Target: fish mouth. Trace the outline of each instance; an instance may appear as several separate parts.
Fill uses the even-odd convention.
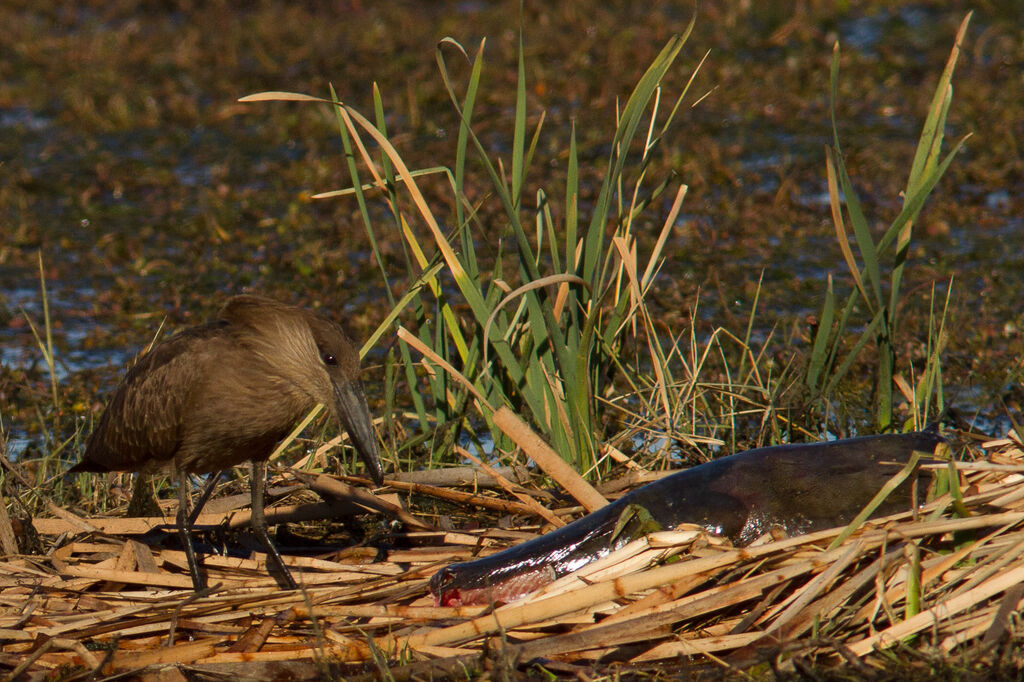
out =
[[[454,607],[485,604],[497,605],[513,602],[553,582],[557,577],[553,568],[549,565],[537,566],[507,575],[459,573],[468,563],[456,564],[442,569],[432,577],[430,584],[435,606]]]
[[[379,459],[377,442],[364,392],[357,383],[335,384],[334,391],[336,413],[339,421],[348,433],[357,453],[365,464],[370,476],[378,487],[383,485],[383,470]]]

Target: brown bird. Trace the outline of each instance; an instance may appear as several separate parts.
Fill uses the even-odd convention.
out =
[[[251,461],[252,529],[267,551],[268,560],[282,586],[294,589],[296,585],[269,536],[263,510],[265,463],[277,443],[318,403],[324,404],[346,431],[376,484],[383,483],[375,434],[359,377],[359,352],[338,325],[321,315],[259,296],[243,295],[229,299],[215,321],[188,329],[157,345],[131,368],[114,393],[89,440],[82,460],[70,472],[136,471],[146,473],[170,469],[177,479],[179,506],[176,519],[196,591],[204,587],[194,552],[191,529],[216,477],[190,514],[190,474],[214,473],[247,460]]]

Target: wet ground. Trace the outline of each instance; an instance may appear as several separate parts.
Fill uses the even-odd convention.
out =
[[[237,97],[269,89],[325,95],[333,82],[341,98],[370,115],[373,82],[380,86],[393,140],[412,168],[452,163],[457,122],[434,63],[435,44],[448,35],[472,50],[486,36],[487,64],[477,128],[495,156],[503,154],[512,135],[519,2],[464,2],[202,3],[99,1],[52,9],[21,2],[0,3],[0,273],[0,410],[14,450],[46,449],[63,438],[52,430],[49,376],[28,322],[43,325],[38,258],[42,259],[58,357],[62,422],[89,420],[125,365],[164,321],[171,328],[204,320],[231,293],[249,289],[336,311],[357,336],[365,336],[387,311],[354,200],[312,201],[311,194],[348,185],[337,129],[325,108],[290,104],[239,104]],[[956,78],[946,140],[974,134],[939,186],[918,223],[906,285],[906,358],[919,352],[932,286],[942,294],[952,281],[951,340],[945,359],[947,398],[985,430],[1006,431],[1003,402],[1020,401],[1024,336],[1024,165],[1019,148],[1024,137],[1024,29],[1016,2],[851,2],[837,13],[830,3],[702,3],[694,32],[665,86],[677,93],[706,51],[711,51],[654,173],[676,172],[690,188],[653,300],[669,328],[682,329],[700,292],[700,325],[742,330],[763,271],[755,339],[773,333],[774,353],[805,351],[810,319],[820,311],[825,276],[831,272],[843,292],[851,286],[834,238],[827,202],[823,146],[829,143],[828,68],[835,40],[842,42],[838,123],[852,175],[879,230],[896,215],[922,121],[959,23],[970,8],[975,10]],[[576,122],[585,194],[595,192],[613,131],[616,98],[624,98],[669,37],[687,27],[690,3],[585,2],[554,5],[528,2],[524,19],[530,115],[548,112],[533,184],[557,187],[564,169],[569,126]],[[649,212],[651,241],[668,207]],[[400,250],[397,234],[384,252]]]

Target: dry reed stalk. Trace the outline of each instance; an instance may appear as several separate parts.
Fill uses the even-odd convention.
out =
[[[456,446],[455,450],[460,456],[470,460],[493,478],[500,487],[517,498],[527,507],[533,510],[534,514],[543,518],[556,528],[563,527],[567,523],[558,517],[531,497],[521,492],[492,467],[463,448]]]
[[[426,591],[426,578],[445,562],[535,534],[511,531],[408,532],[404,547],[371,564],[358,553],[286,558],[305,588],[282,593],[263,573],[263,557],[207,557],[206,568],[223,586],[198,600],[193,595],[181,552],[152,548],[133,539],[75,540],[56,548],[46,557],[7,557],[0,565],[0,670],[41,675],[69,666],[111,674],[170,665],[188,665],[212,674],[229,674],[245,665],[324,665],[372,662],[375,645],[411,661],[408,671],[455,670],[489,651],[506,649],[511,661],[543,656],[562,661],[625,659],[637,665],[683,656],[755,662],[764,648],[775,652],[780,666],[791,671],[800,659],[870,670],[886,661],[875,650],[903,642],[906,652],[933,650],[956,656],[988,656],[996,642],[1019,637],[1011,615],[1024,606],[1024,482],[1018,473],[1024,455],[1011,441],[998,444],[990,459],[1000,467],[959,466],[967,518],[936,517],[949,499],[935,501],[914,514],[896,515],[868,523],[833,550],[824,550],[842,528],[738,549],[688,531],[652,534],[523,600],[488,612],[487,607],[434,607]],[[921,613],[903,618],[907,593],[905,545],[912,542],[921,547]],[[105,527],[106,519],[82,519],[61,528]],[[109,647],[110,657],[86,648],[86,643]],[[1010,649],[1008,665],[1020,657]]]
[[[396,480],[388,479],[387,483],[389,487],[400,491],[431,496],[458,504],[465,505],[477,506],[509,514],[529,515],[533,514],[533,510],[520,502],[506,500],[494,497],[490,497],[475,493],[471,493],[419,483],[410,483]],[[367,479],[345,475],[336,477],[341,480],[366,483]]]
[[[502,406],[493,413],[492,418],[495,424],[510,438],[553,479],[564,489],[584,506],[588,512],[593,512],[607,504],[607,500],[558,454],[539,437],[525,422],[506,407]]]
[[[856,655],[861,656],[869,652],[875,647],[885,647],[894,645],[903,638],[944,621],[1023,581],[1024,581],[1024,565],[1020,565],[1013,570],[1005,572],[986,581],[977,587],[957,597],[945,601],[904,621],[895,624],[883,631],[849,645],[849,649]]]

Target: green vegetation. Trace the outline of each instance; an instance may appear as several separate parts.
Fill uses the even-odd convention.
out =
[[[449,77],[445,49],[467,56],[463,47],[451,40],[442,41],[436,57],[461,123],[453,167],[420,171],[444,173],[451,183],[453,215],[436,215],[416,183],[416,178],[387,137],[379,105],[375,126],[351,108],[338,103],[337,111],[355,193],[371,243],[382,228],[370,217],[365,192],[374,186],[386,196],[393,228],[406,239],[406,275],[381,271],[393,309],[388,325],[408,306],[414,313],[416,340],[398,322],[402,368],[412,387],[419,383],[408,344],[412,343],[438,367],[424,376],[431,413],[416,389],[411,394],[421,426],[432,431],[434,423],[459,427],[471,396],[499,446],[505,439],[488,418],[501,404],[527,412],[554,447],[581,470],[590,470],[600,458],[599,398],[615,391],[610,378],[618,373],[635,389],[646,383],[642,375],[652,367],[659,381],[640,394],[649,414],[652,399],[667,402],[668,366],[643,297],[660,265],[661,251],[686,191],[681,186],[654,250],[645,264],[638,259],[633,232],[635,218],[670,187],[671,180],[645,187],[648,160],[657,152],[686,92],[680,94],[666,115],[660,110],[661,82],[685,42],[685,37],[673,38],[648,69],[624,105],[610,147],[611,155],[587,226],[580,228],[578,161],[573,131],[569,143],[565,191],[535,189],[531,209],[524,197],[542,131],[543,115],[528,137],[524,56],[520,50],[510,167],[501,159],[492,160],[473,127],[473,112],[483,69],[483,43],[473,59],[471,76],[461,99]],[[493,201],[501,205],[502,224],[485,223],[465,193],[467,159],[475,159],[491,183]],[[379,160],[361,157],[375,181],[364,188],[351,150],[364,154],[368,146],[365,137],[383,149]],[[643,368],[627,361],[628,348],[640,341],[655,355],[656,362]],[[477,254],[478,244],[499,245],[489,272]],[[399,306],[391,282],[397,282],[409,292]],[[402,191],[408,192],[414,212],[411,216],[403,206]],[[425,226],[429,236],[416,235],[415,224]],[[454,224],[450,237],[440,225]],[[385,332],[383,324],[368,344]],[[502,252],[511,242],[512,254]],[[468,308],[468,321],[459,315]]]
[[[1020,229],[1019,90],[1007,67],[1024,59],[1017,8],[989,4],[971,20],[982,40],[967,39],[963,3],[869,3],[843,8],[765,3],[712,4],[691,24],[674,3],[655,3],[643,17],[613,2],[526,6],[523,34],[505,30],[517,3],[355,4],[341,17],[302,4],[267,2],[250,11],[215,2],[192,8],[196,20],[184,23],[174,2],[139,15],[136,3],[109,2],[69,11],[0,6],[10,48],[0,61],[0,134],[0,320],[6,325],[0,377],[0,450],[10,462],[0,473],[11,517],[111,510],[126,503],[127,479],[62,475],[79,453],[110,388],[143,342],[208,318],[230,293],[249,289],[333,311],[365,342],[368,384],[392,468],[450,465],[467,441],[502,460],[519,457],[490,415],[508,405],[591,479],[613,474],[620,451],[649,468],[677,465],[767,443],[922,425],[958,402],[990,421],[1020,413],[1024,324],[1020,260],[1005,245]],[[928,545],[910,557],[910,596],[919,595]],[[311,440],[299,438],[280,455],[288,463],[309,452]],[[950,477],[955,513],[967,515],[956,475]],[[959,21],[962,27],[937,84],[934,77]],[[313,442],[334,435],[318,421]],[[967,154],[962,130],[978,131]],[[324,97],[269,92],[282,87]],[[922,607],[908,598],[906,617]]]
[[[896,378],[896,346],[902,300],[901,284],[910,249],[913,227],[927,199],[967,138],[961,139],[945,157],[940,159],[946,121],[952,98],[952,77],[969,21],[970,14],[963,21],[945,69],[939,81],[923,128],[904,192],[902,210],[876,243],[842,156],[835,112],[839,73],[839,47],[834,52],[831,70],[831,113],[834,143],[826,152],[830,202],[838,242],[856,287],[840,310],[838,320],[831,278],[825,292],[823,310],[806,376],[807,385],[828,398],[850,369],[859,354],[872,339],[876,342],[875,426],[881,432],[893,427],[893,397]],[[935,395],[936,413],[943,409],[940,356],[945,346],[944,314],[936,324],[935,315],[929,315],[929,349],[926,369],[913,396],[915,416],[910,425],[921,428],[930,415],[931,395]],[[843,340],[848,336],[851,317],[859,300],[867,309],[869,319],[853,348],[839,365],[835,365]],[[849,244],[840,202],[844,202],[864,268],[859,268]],[[895,247],[895,256],[889,275],[887,302],[881,261]]]
[[[671,328],[650,303],[689,189],[686,180],[660,163],[680,134],[679,114],[700,68],[672,92],[665,85],[694,26],[668,40],[616,111],[615,129],[607,133],[606,158],[589,160],[594,187],[582,187],[579,135],[592,142],[603,134],[570,126],[567,139],[551,141],[544,112],[529,103],[528,59],[520,35],[511,119],[497,121],[510,127],[500,154],[494,154],[495,124],[490,120],[485,143],[476,115],[480,102],[502,97],[483,92],[485,41],[472,53],[451,37],[440,41],[435,54],[440,80],[460,123],[448,164],[416,168],[390,139],[383,93],[374,87],[372,121],[331,93],[332,100],[275,92],[242,98],[248,102],[274,100],[329,103],[333,109],[352,186],[314,196],[322,203],[356,203],[389,310],[366,340],[364,354],[396,332],[398,341],[384,357],[384,434],[397,467],[418,466],[425,457],[436,464],[453,459],[453,447],[468,438],[507,455],[509,442],[489,418],[503,404],[522,414],[580,471],[600,475],[611,467],[605,443],[645,459],[682,451],[703,459],[724,443],[728,452],[750,444],[816,437],[833,428],[833,406],[852,368],[874,367],[875,429],[885,430],[893,424],[894,386],[904,393],[914,409],[906,426],[919,426],[943,409],[941,356],[948,342],[944,312],[927,311],[927,366],[912,388],[896,366],[899,323],[909,304],[900,294],[915,219],[964,140],[943,158],[939,158],[951,97],[951,82],[966,19],[932,101],[907,182],[902,210],[876,242],[841,153],[837,109],[840,87],[838,46],[831,64],[832,146],[826,152],[826,175],[838,243],[855,285],[843,306],[837,306],[831,276],[819,295],[823,311],[807,358],[772,354],[773,336],[755,341],[761,287],[756,289],[741,332],[696,325],[697,303],[687,328]],[[44,289],[45,338],[35,335],[50,371],[52,431],[61,433],[53,344]],[[89,424],[79,421],[71,432],[48,437],[50,458],[83,439]],[[864,268],[858,265],[846,237],[843,201]],[[886,286],[883,282],[883,256],[896,252]],[[414,432],[398,417],[408,406],[416,419]],[[868,316],[858,335],[849,332],[863,308]],[[43,465],[53,475],[60,466]]]
[[[662,4],[640,19],[617,7],[526,8],[526,33],[502,32],[514,2],[457,15],[387,7],[311,22],[307,8],[269,4],[248,12],[206,6],[184,27],[170,11],[138,17],[130,4],[110,3],[81,14],[0,8],[12,45],[0,91],[13,106],[0,146],[10,183],[0,183],[0,214],[9,230],[0,250],[11,360],[0,369],[4,424],[19,459],[74,458],[110,387],[145,341],[209,317],[228,293],[247,288],[331,310],[367,343],[369,384],[395,464],[406,468],[459,457],[452,446],[476,438],[508,450],[487,421],[492,407],[510,404],[583,470],[591,471],[607,443],[641,459],[692,461],[768,442],[856,432],[931,419],[969,386],[973,407],[996,419],[1005,387],[1019,383],[1021,318],[1013,273],[991,276],[977,267],[1005,254],[998,230],[975,229],[970,236],[998,250],[967,258],[961,226],[999,223],[1015,215],[1016,193],[996,212],[973,187],[1011,188],[1017,161],[1005,146],[982,147],[980,135],[949,169],[921,215],[913,213],[951,157],[938,154],[944,128],[982,130],[984,113],[1009,126],[1016,102],[1000,84],[999,63],[1015,63],[1017,24],[988,9],[971,22],[995,58],[960,60],[957,108],[925,101],[952,79],[931,80],[963,11],[944,8],[918,18],[881,4],[844,10],[705,7],[692,34],[687,15]],[[347,107],[234,104],[237,95],[283,87],[315,93],[329,78]],[[850,205],[832,212],[854,234],[856,249],[821,228],[829,202],[814,204],[814,189],[829,185],[818,140],[832,118],[832,208],[841,192]],[[842,75],[828,87],[827,45],[846,35]],[[904,124],[930,111],[916,154]],[[347,185],[351,196],[311,201],[311,192]],[[39,466],[48,481],[65,465],[52,459]],[[49,297],[37,295],[40,251]],[[423,358],[423,348],[467,379]],[[89,74],[85,81],[65,67],[73,61]],[[842,257],[855,279],[834,273]],[[466,47],[471,35],[487,35],[488,43]],[[898,215],[880,227],[867,215]],[[984,282],[985,306],[977,305],[978,278]]]
[[[392,326],[398,335],[399,360],[389,355],[386,376],[405,376],[424,438],[441,425],[431,456],[447,457],[460,429],[478,438],[473,415],[485,422],[499,451],[508,452],[507,441],[489,417],[501,405],[526,414],[557,451],[580,470],[590,472],[602,462],[602,444],[611,437],[625,443],[640,429],[673,440],[736,431],[736,418],[751,415],[778,440],[792,438],[787,398],[792,368],[773,375],[772,364],[751,345],[757,297],[742,339],[720,327],[699,353],[696,331],[663,330],[646,298],[663,263],[663,250],[688,190],[673,175],[650,177],[650,161],[666,143],[693,76],[679,95],[664,96],[662,83],[691,32],[671,38],[619,110],[601,183],[587,216],[579,208],[579,164],[575,128],[555,156],[565,160],[565,189],[537,186],[526,201],[531,171],[556,161],[537,157],[542,144],[544,114],[529,124],[525,59],[520,38],[510,159],[491,156],[475,130],[473,115],[484,69],[484,43],[473,56],[449,37],[439,43],[436,62],[461,123],[451,165],[412,170],[389,140],[380,92],[375,90],[375,122],[331,94],[353,186],[316,195],[320,199],[355,196],[392,310],[363,348],[375,345]],[[831,77],[833,144],[826,156],[831,206],[839,243],[856,286],[837,316],[831,277],[823,294],[823,314],[803,377],[813,396],[807,412],[826,416],[837,386],[874,340],[876,426],[881,432],[892,426],[897,332],[901,306],[900,288],[915,219],[964,140],[939,161],[944,125],[950,105],[952,75],[967,23],[965,19],[927,117],[907,184],[903,209],[876,244],[842,156],[836,119],[839,51],[834,52]],[[942,408],[941,353],[945,345],[944,320],[930,315],[928,362],[907,428],[920,428]],[[674,198],[649,255],[638,254],[636,227],[666,193]],[[467,195],[467,166],[472,162],[489,183],[488,200],[501,208],[485,211]],[[404,270],[389,271],[377,246],[391,229],[404,239]],[[417,184],[420,178],[439,174],[447,180],[450,196],[432,203]],[[470,61],[470,73],[460,96],[445,56],[449,51]],[[272,92],[246,96],[243,101],[327,101],[306,95]],[[607,433],[608,413],[629,411],[636,421],[620,434]],[[849,326],[861,302],[871,319],[848,350]],[[860,271],[847,241],[840,190],[864,266]],[[880,260],[892,245],[896,250],[885,303]],[[382,197],[389,211],[383,222],[371,214],[371,203]],[[826,423],[797,425],[815,434],[828,428]],[[489,262],[478,251],[497,245]],[[419,373],[421,355],[428,370]]]

